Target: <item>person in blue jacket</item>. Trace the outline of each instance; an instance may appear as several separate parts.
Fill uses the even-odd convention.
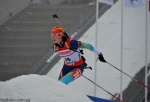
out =
[[[84,60],[80,52],[80,48],[85,48],[93,52],[98,55],[99,60],[102,62],[106,62],[104,58],[102,53],[100,52],[90,44],[75,40],[75,39],[70,38],[66,36],[65,32],[62,27],[58,26],[54,26],[56,27],[53,27],[50,34],[51,36],[51,38],[54,44],[53,47],[54,51],[64,60],[64,64],[59,76],[58,80],[66,84],[66,85],[73,81],[82,75],[85,66],[84,65]]]

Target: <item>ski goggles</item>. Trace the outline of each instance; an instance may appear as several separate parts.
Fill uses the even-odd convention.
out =
[[[54,37],[60,34],[58,33],[54,33],[56,34],[51,34],[50,33],[51,37]]]

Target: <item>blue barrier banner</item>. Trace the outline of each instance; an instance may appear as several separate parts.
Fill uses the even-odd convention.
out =
[[[112,101],[100,98],[92,96],[87,95],[92,101],[97,102],[115,102],[113,101]]]

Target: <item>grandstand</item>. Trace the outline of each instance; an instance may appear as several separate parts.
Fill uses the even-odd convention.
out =
[[[66,31],[70,31],[70,29],[74,27],[82,18],[82,16],[86,15],[93,10],[93,12],[95,8],[93,5],[89,5],[87,4],[91,1],[89,0],[85,0],[87,1],[82,4],[75,4],[78,2],[74,2],[73,4],[68,5],[68,2],[63,2],[62,4],[56,5],[52,5],[49,3],[40,3],[42,4],[36,3],[30,3],[23,9],[0,26],[0,69],[1,67],[0,74],[0,79],[1,81],[5,81],[20,75],[25,74],[31,69],[32,69],[35,64],[47,53],[53,54],[53,52],[49,52],[51,48],[52,44],[49,34],[52,27],[56,25],[58,25],[52,17],[52,14],[56,13],[59,15],[61,23],[62,23],[66,30]]]

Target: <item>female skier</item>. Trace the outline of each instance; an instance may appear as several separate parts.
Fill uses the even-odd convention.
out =
[[[68,37],[62,27],[58,26],[54,26],[56,27],[53,27],[50,34],[51,36],[51,38],[54,44],[53,47],[54,51],[62,58],[64,59],[64,64],[59,76],[58,80],[66,84],[66,85],[73,81],[82,75],[85,65],[84,67],[84,60],[82,56],[81,55],[79,47],[80,48],[85,48],[93,52],[98,55],[99,60],[102,62],[106,62],[101,52],[100,52],[90,44],[79,41],[73,39]]]

